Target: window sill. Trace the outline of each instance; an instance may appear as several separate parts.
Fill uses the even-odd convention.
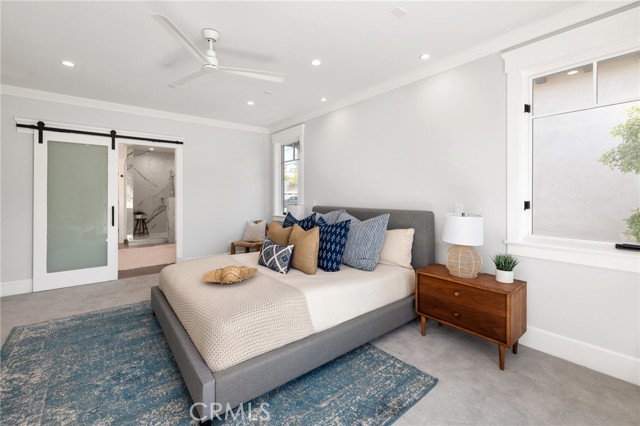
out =
[[[510,254],[520,256],[596,267],[631,272],[640,273],[640,252],[615,249],[612,243],[585,241],[546,237],[528,237],[518,241],[505,241]]]
[[[272,219],[272,221],[283,222],[286,216],[282,214],[273,214]]]

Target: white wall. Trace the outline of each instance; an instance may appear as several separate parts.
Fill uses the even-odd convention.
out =
[[[268,218],[270,201],[269,191],[270,155],[269,135],[158,118],[6,95],[1,95],[1,185],[1,281],[4,287],[11,287],[11,283],[24,283],[32,278],[33,142],[32,135],[17,133],[14,116],[75,124],[170,135],[184,138],[183,155],[183,258],[190,258],[228,251],[228,243],[241,237],[247,219]]]
[[[440,241],[444,215],[454,209],[454,203],[463,202],[467,212],[481,214],[485,217],[485,245],[478,249],[485,262],[483,272],[494,273],[490,255],[505,250],[506,226],[506,78],[500,56],[493,55],[306,122],[305,141],[305,200],[309,207],[315,199],[317,204],[418,209],[428,209],[435,213],[437,261],[442,263],[448,246]],[[516,278],[528,281],[528,331],[521,343],[637,383],[640,352],[640,281],[637,274],[524,258],[522,264],[516,270]]]

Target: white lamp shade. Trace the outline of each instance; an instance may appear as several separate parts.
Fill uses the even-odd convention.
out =
[[[469,246],[479,246],[483,245],[483,217],[479,215],[467,214],[449,214],[446,218],[442,238],[443,241],[451,244]]]

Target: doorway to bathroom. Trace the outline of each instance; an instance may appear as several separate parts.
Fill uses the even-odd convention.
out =
[[[119,190],[118,277],[124,278],[155,273],[168,265],[176,262],[176,167],[175,150],[167,147],[127,144],[119,144]]]

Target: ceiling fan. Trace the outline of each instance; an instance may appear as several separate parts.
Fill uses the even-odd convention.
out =
[[[264,71],[219,66],[217,57],[213,47],[215,42],[219,40],[220,36],[219,32],[210,28],[206,28],[202,30],[202,35],[208,43],[208,50],[203,54],[180,30],[180,29],[165,16],[157,14],[150,15],[191,54],[204,65],[200,69],[169,84],[169,87],[175,88],[206,74],[217,72],[222,72],[252,78],[281,83],[284,81],[284,75],[279,73]]]

